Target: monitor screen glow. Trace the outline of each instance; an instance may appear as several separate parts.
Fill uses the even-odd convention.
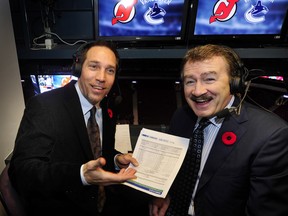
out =
[[[196,16],[193,36],[226,35],[238,36],[249,35],[274,35],[275,39],[280,38],[288,7],[288,0],[208,0],[210,1],[202,0],[198,0]]]
[[[188,1],[182,0],[117,0],[103,1],[98,0],[98,3],[95,9],[96,37],[106,37],[113,38],[120,41],[123,40],[159,40],[163,39],[178,40],[182,40],[184,35]]]
[[[67,84],[72,80],[78,79],[77,78],[71,75],[62,75],[56,74],[58,75],[39,75],[37,76],[39,88],[41,93],[65,86]]]

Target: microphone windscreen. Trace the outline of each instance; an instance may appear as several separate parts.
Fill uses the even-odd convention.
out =
[[[218,118],[222,118],[226,116],[230,113],[230,110],[227,108],[225,108],[225,109],[217,113],[216,115]]]
[[[120,104],[121,104],[121,103],[123,99],[121,95],[120,95],[116,96],[116,97],[114,102],[116,106]]]

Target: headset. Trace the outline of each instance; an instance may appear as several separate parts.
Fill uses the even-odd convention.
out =
[[[79,78],[81,74],[82,69],[82,65],[84,61],[84,53],[86,53],[88,49],[92,47],[94,44],[94,42],[88,42],[79,46],[75,53],[73,55],[73,60],[72,69],[73,75]]]
[[[238,106],[236,107],[226,108],[213,115],[219,117],[217,118],[222,118],[233,112],[234,112],[238,115],[240,114],[242,106],[242,104],[247,94],[251,81],[245,82],[246,79],[249,74],[249,70],[245,67],[239,56],[231,49],[227,47],[226,50],[228,54],[232,56],[231,62],[232,59],[232,68],[230,68],[232,78],[231,78],[229,83],[230,87],[230,93],[234,95],[240,93],[241,95],[241,100]]]
[[[231,49],[230,53],[234,60],[233,62],[233,66],[231,74],[232,76],[229,83],[230,87],[230,93],[232,94],[236,94],[238,93],[243,94],[246,88],[246,84],[245,81],[249,73],[248,69],[246,68],[238,55],[232,50]]]
[[[82,69],[82,66],[85,59],[85,56],[87,52],[91,47],[96,46],[103,46],[107,47],[112,50],[115,55],[117,60],[120,61],[119,53],[118,52],[116,48],[112,43],[111,41],[99,40],[95,40],[97,41],[93,41],[87,42],[78,47],[78,48],[74,54],[72,55],[73,57],[73,64],[71,70],[72,68],[73,75],[80,77]],[[117,66],[117,70],[119,67],[120,62],[118,62]],[[118,74],[118,70],[116,71],[116,75]]]

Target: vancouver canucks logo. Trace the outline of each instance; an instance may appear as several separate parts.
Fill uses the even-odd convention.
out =
[[[157,3],[154,3],[153,7],[148,9],[144,14],[144,18],[147,23],[153,25],[158,25],[164,23],[164,17],[166,13],[166,12],[163,8],[159,7]]]
[[[244,15],[246,20],[251,23],[257,23],[265,21],[265,14],[267,14],[269,10],[266,6],[262,5],[262,2],[259,0],[255,6],[253,5],[252,4],[250,9],[246,11],[245,15]]]

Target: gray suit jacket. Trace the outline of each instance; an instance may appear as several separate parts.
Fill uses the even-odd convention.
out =
[[[218,133],[202,173],[194,200],[196,216],[242,216],[246,215],[261,216],[284,216],[288,214],[288,124],[277,116],[262,110],[248,103],[244,103],[240,115],[230,114],[226,117]],[[170,129],[170,133],[180,136],[190,138],[197,119],[192,110],[187,107],[177,110],[171,121]],[[233,132],[236,136],[236,140],[234,144],[228,145],[223,142],[222,135],[226,132]],[[175,181],[170,191],[177,193],[178,178],[182,178],[183,170],[180,170]]]

